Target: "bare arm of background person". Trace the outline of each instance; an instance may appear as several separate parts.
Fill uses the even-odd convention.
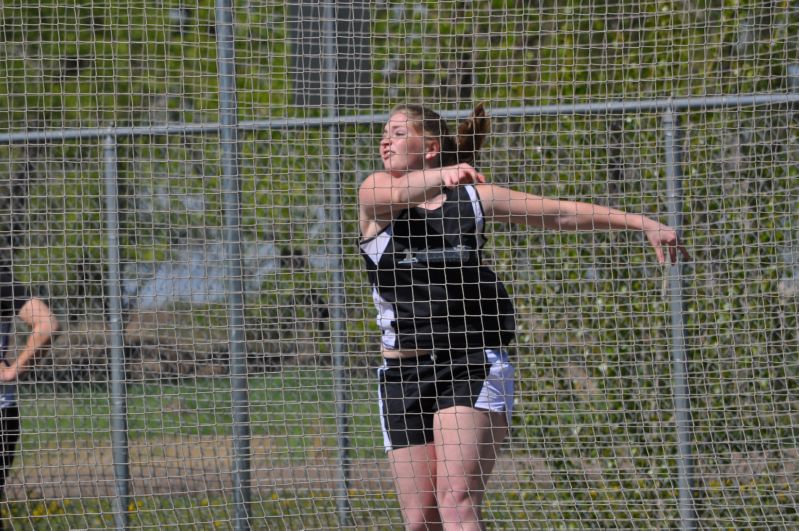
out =
[[[52,341],[53,336],[59,327],[58,322],[47,304],[40,299],[32,298],[25,303],[20,309],[18,315],[31,329],[23,348],[18,353],[15,360],[9,361],[10,366],[0,368],[0,381],[14,381],[25,371],[33,358]]]

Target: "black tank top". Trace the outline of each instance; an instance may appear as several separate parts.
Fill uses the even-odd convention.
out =
[[[8,362],[5,357],[7,353],[12,322],[16,314],[30,298],[26,289],[21,285],[14,282],[10,269],[0,265],[0,362],[8,366]],[[17,386],[15,382],[0,383],[0,409],[11,407],[16,405]]]
[[[388,349],[465,350],[507,346],[513,341],[515,328],[514,308],[505,288],[491,269],[482,264],[484,218],[478,195],[474,186],[466,185],[446,190],[446,200],[440,208],[433,210],[413,208],[402,211],[379,235],[361,242],[360,249],[364,258],[378,313],[377,322],[382,331],[382,345]]]

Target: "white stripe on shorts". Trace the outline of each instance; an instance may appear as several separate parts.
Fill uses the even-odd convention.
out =
[[[508,424],[510,427],[512,411],[514,403],[514,376],[515,370],[509,361],[509,353],[505,350],[486,349],[485,353],[487,360],[490,365],[490,370],[476,403],[475,408],[496,412],[506,412]]]

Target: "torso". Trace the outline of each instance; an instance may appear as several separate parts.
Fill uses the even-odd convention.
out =
[[[378,313],[378,324],[383,332],[383,347],[385,357],[407,357],[434,349],[452,349],[502,347],[512,339],[515,328],[512,304],[502,284],[488,267],[481,265],[481,249],[484,243],[482,209],[476,189],[470,185],[463,185],[450,190],[436,200],[401,212],[372,237],[361,240],[361,251],[366,263]]]
[[[367,240],[376,236],[392,223],[393,220],[360,219],[360,226],[362,240]],[[446,194],[442,193],[429,201],[419,204],[414,207],[423,210],[433,211],[441,208],[446,199]]]

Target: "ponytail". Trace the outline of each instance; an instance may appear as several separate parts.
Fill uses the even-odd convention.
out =
[[[477,153],[482,146],[489,130],[490,126],[490,119],[486,115],[484,104],[480,103],[473,111],[470,117],[465,120],[458,126],[457,135],[455,139],[456,149],[456,163],[473,163],[477,158]]]

